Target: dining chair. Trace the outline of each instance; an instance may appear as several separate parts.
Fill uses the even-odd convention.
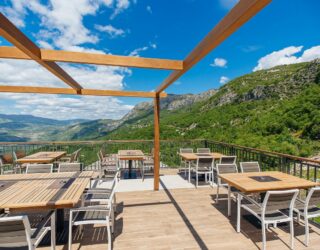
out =
[[[25,249],[32,250],[36,249],[36,248],[47,233],[47,232],[51,231],[51,248],[55,249],[56,242],[55,235],[55,212],[51,211],[45,216],[36,228],[31,228],[28,216],[26,215],[22,215],[10,216],[6,214],[0,217],[0,249]]]
[[[207,184],[208,180],[208,179],[213,180],[213,171],[214,159],[215,158],[211,157],[200,156],[199,158],[198,156],[196,163],[192,163],[193,167],[192,169],[196,176],[196,189],[198,186],[198,181],[199,175],[205,175],[205,181]]]
[[[216,164],[217,178],[216,198],[216,203],[218,203],[219,199],[219,191],[220,187],[228,188],[228,184],[222,180],[219,176],[219,174],[236,173],[238,173],[237,165],[233,163],[229,164]],[[234,193],[238,191],[238,190],[233,187],[231,187],[231,192]]]
[[[179,172],[180,174],[183,170],[184,171],[185,179],[187,176],[187,172],[189,171],[189,167],[187,167],[187,161],[185,160],[181,157],[180,158],[180,163]],[[193,149],[191,148],[180,148],[179,152],[181,153],[179,154],[184,153],[193,153]],[[184,168],[183,166],[184,163]]]
[[[259,164],[259,162],[240,162],[240,169],[242,173],[255,172],[260,172],[261,170]]]
[[[115,195],[117,182],[115,186],[111,192],[110,196],[109,196],[107,204],[90,206],[84,206],[70,210],[69,221],[69,230],[68,249],[71,250],[72,244],[72,226],[93,225],[103,225],[107,227],[108,246],[108,250],[112,250],[112,233],[114,233],[115,220],[114,215],[113,202],[113,198]]]
[[[320,203],[320,187],[315,187],[310,189],[307,196],[305,200],[302,200],[297,198],[294,209],[298,216],[298,222],[300,222],[300,219],[301,215],[304,219],[305,231],[305,245],[308,246],[309,244],[309,219],[317,217],[320,217],[320,209],[318,206]]]
[[[236,164],[236,162],[237,156],[223,156],[220,158],[220,162],[218,163],[223,164]]]
[[[53,164],[28,164],[26,170],[26,174],[37,173],[52,173],[53,171]]]
[[[211,153],[211,152],[210,148],[197,148],[197,153],[202,154],[207,154]]]
[[[266,230],[269,224],[273,225],[277,225],[279,223],[290,222],[290,246],[292,250],[294,247],[294,229],[293,212],[295,201],[299,192],[299,189],[294,189],[290,190],[272,191],[267,191],[262,203],[259,203],[247,196],[240,193],[238,193],[237,226],[237,232],[240,232],[241,214],[241,208],[246,210],[260,220],[262,229],[262,238],[263,250],[267,249],[266,248]],[[249,202],[249,204],[241,204],[242,198]],[[283,212],[284,210],[288,210],[290,212],[288,214]]]
[[[0,173],[1,175],[8,174],[13,174],[14,172],[12,168],[11,164],[4,164],[2,159],[0,156]]]
[[[81,172],[81,163],[74,162],[72,163],[60,163],[58,169],[59,174],[61,172]]]

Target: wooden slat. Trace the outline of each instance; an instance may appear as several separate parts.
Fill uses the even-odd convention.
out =
[[[200,156],[199,154],[193,153],[179,153],[179,154],[184,160],[191,161],[197,160]],[[225,156],[222,154],[217,152],[213,152],[211,153],[207,153],[210,154],[215,160],[219,160],[222,156]]]
[[[272,1],[270,0],[241,0],[216,26],[198,45],[186,58],[184,61],[184,69],[180,71],[173,71],[163,82],[157,89],[156,92],[159,93],[163,91],[175,81],[179,78],[221,43],[239,28],[268,4]]]
[[[265,192],[269,190],[274,190],[297,189],[307,189],[318,185],[317,183],[297,177],[284,173],[276,171],[269,171],[265,172],[257,172],[245,173],[225,174],[221,174],[218,176],[231,186],[235,187],[241,191],[246,193]],[[252,179],[253,176],[269,176],[278,179],[279,181],[262,182]]]
[[[30,163],[51,163],[55,161],[65,155],[66,155],[66,152],[64,151],[56,151],[54,152],[38,152],[34,154],[18,159],[17,161],[19,164]]]
[[[62,88],[41,87],[23,86],[0,86],[0,92],[19,93],[28,93],[51,94],[57,94],[78,95],[101,96],[114,96],[133,97],[154,98],[156,94],[155,92],[130,91],[107,90],[86,89],[82,89],[78,91],[74,89]],[[161,93],[160,97],[165,97],[168,95],[165,93]]]
[[[0,35],[2,36],[19,49],[24,53],[44,67],[53,74],[73,88],[78,90],[83,88],[69,75],[59,66],[54,62],[43,61],[41,58],[41,53],[40,49],[12,23],[0,12]]]
[[[125,56],[112,55],[104,54],[92,53],[80,52],[62,51],[52,50],[40,49],[41,59],[45,61],[51,61],[62,62],[75,63],[90,64],[99,65],[116,66],[127,67],[148,68],[155,69],[178,70],[183,70],[183,62],[184,61],[153,58],[148,58]],[[0,58],[15,59],[22,59],[29,60],[33,59],[18,49],[14,47],[4,46],[0,46]]]
[[[145,58],[139,57],[123,56],[103,54],[94,53],[78,52],[64,51],[52,50],[40,49],[41,59],[45,61],[77,63],[88,64],[100,65],[115,66],[127,67],[148,68],[155,69],[178,70],[183,70],[183,61],[175,60],[152,58]],[[14,47],[4,46],[0,46],[0,58],[15,59],[22,59],[29,60],[33,59],[18,49]]]
[[[67,189],[55,188],[49,187],[55,182],[60,179],[67,180],[74,177],[76,172],[56,173],[30,174],[0,175],[0,182],[5,183],[5,181],[11,181],[15,183],[6,189],[0,188],[0,208],[5,208],[17,210],[32,209],[41,209],[64,208],[72,207],[77,204],[84,190],[87,186],[94,173],[91,171],[86,171],[81,173]]]
[[[160,100],[159,96],[156,96],[154,99],[154,190],[157,191],[159,190],[160,174]]]

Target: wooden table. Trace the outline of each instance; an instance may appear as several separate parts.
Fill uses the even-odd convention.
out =
[[[21,158],[17,160],[17,163],[21,164],[30,163],[52,163],[67,154],[66,153],[65,151],[50,151],[48,152],[38,152],[34,154]]]
[[[205,154],[199,153],[179,153],[180,157],[186,162],[188,162],[189,171],[188,180],[190,183],[191,179],[191,163],[192,161],[196,161],[199,157],[204,156],[206,156],[214,158],[214,160],[218,160],[223,156],[224,156],[223,154],[215,152],[211,152],[213,153],[203,153]]]
[[[243,193],[245,194],[256,193],[263,193],[272,190],[277,190],[300,189],[308,189],[317,186],[318,184],[314,182],[297,177],[284,173],[276,171],[269,171],[265,172],[238,173],[226,174],[221,174],[218,176],[228,184],[228,215],[231,216],[231,197],[230,199],[231,191],[231,187],[235,187]]]
[[[124,160],[128,161],[128,178],[131,179],[133,175],[132,174],[132,162],[135,161],[140,161],[144,160],[145,155],[144,154],[141,150],[119,150],[118,153],[118,159],[120,160]]]
[[[24,174],[0,175],[0,208],[14,210],[46,210],[57,209],[57,231],[62,230],[64,222],[63,211],[64,208],[72,208],[78,203],[81,198],[83,192],[88,185],[94,173],[93,171],[86,171],[79,173],[75,172],[57,173]]]

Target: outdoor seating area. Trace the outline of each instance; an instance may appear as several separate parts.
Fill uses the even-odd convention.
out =
[[[236,242],[223,242],[220,235],[225,234],[240,241],[242,249],[272,249],[276,247],[293,249],[316,248],[320,241],[320,226],[312,219],[320,217],[320,189],[318,183],[300,178],[283,172],[262,170],[259,161],[238,161],[236,155],[228,155],[213,151],[209,148],[196,148],[188,147],[179,149],[177,153],[180,159],[180,168],[160,168],[160,191],[156,193],[152,191],[153,173],[154,168],[152,154],[141,150],[118,150],[117,154],[105,154],[103,147],[97,152],[98,168],[93,171],[86,170],[80,162],[61,162],[57,156],[67,155],[64,151],[40,152],[15,160],[19,164],[12,166],[19,171],[0,175],[0,206],[2,210],[0,217],[1,246],[13,249],[24,246],[33,249],[37,246],[44,249],[50,246],[59,249],[80,247],[85,249],[93,246],[111,249],[144,248],[157,244],[153,249],[162,249],[160,242],[165,240],[165,248],[184,248],[190,245],[192,249],[231,248],[235,247]],[[8,224],[16,226],[19,231],[7,232]],[[28,232],[17,241],[12,239],[23,231]],[[151,220],[152,214],[156,214],[159,220]],[[186,236],[187,241],[177,240]],[[41,229],[32,229],[30,225],[34,226]],[[152,175],[144,176],[147,171]],[[34,230],[42,234],[33,234]],[[39,211],[35,217],[34,211]]]

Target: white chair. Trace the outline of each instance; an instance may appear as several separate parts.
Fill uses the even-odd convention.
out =
[[[197,148],[197,153],[202,154],[210,154],[211,152],[210,148]]]
[[[4,164],[2,158],[0,158],[0,173],[1,175],[6,174],[12,174],[14,173],[13,166],[12,166],[9,164]]]
[[[219,191],[220,187],[228,188],[228,184],[224,182],[220,177],[219,179],[219,174],[236,173],[238,173],[237,165],[235,164],[218,164],[216,165],[217,177],[217,186],[216,199],[216,203],[218,203],[219,199]],[[233,188],[231,188],[231,192],[237,192],[237,190]]]
[[[192,169],[196,176],[196,189],[198,186],[198,176],[204,174],[205,176],[205,181],[207,184],[208,180],[213,180],[213,174],[214,158],[212,157],[208,157],[202,156],[197,158],[196,164],[193,163],[193,169]]]
[[[189,163],[181,157],[180,158],[180,163],[179,172],[182,173],[180,172],[184,171],[185,179],[187,176],[187,172],[189,171],[189,167],[187,167],[187,163]],[[191,148],[180,148],[180,154],[183,153],[193,153],[193,149]],[[184,168],[183,166],[184,163]]]
[[[26,170],[26,174],[37,173],[52,173],[53,171],[53,164],[28,164]]]
[[[259,164],[259,162],[240,162],[240,169],[242,173],[255,172],[260,172],[261,170]]]
[[[51,249],[55,249],[55,233],[55,212],[51,211],[42,221],[37,228],[31,228],[29,220],[27,215],[7,216],[0,216],[0,249],[23,249],[34,250],[39,244],[47,232],[51,230]],[[48,225],[50,221],[51,225]]]
[[[300,223],[300,217],[301,215],[304,219],[305,229],[305,245],[308,246],[309,244],[309,219],[317,217],[320,217],[320,209],[318,206],[320,202],[320,187],[316,187],[310,189],[308,194],[305,200],[297,199],[296,202],[294,210],[298,215],[298,220]]]
[[[74,162],[72,163],[59,163],[58,171],[59,173],[62,172],[81,172],[81,163]]]
[[[105,225],[107,227],[108,243],[108,250],[112,250],[112,234],[114,231],[114,226],[115,220],[114,218],[113,199],[116,189],[116,183],[108,199],[107,204],[103,205],[89,206],[85,206],[78,208],[70,210],[69,223],[69,232],[68,249],[71,250],[72,244],[72,227],[75,226],[93,224]]]
[[[276,225],[279,223],[290,222],[290,246],[292,250],[294,247],[294,233],[293,214],[293,210],[296,198],[299,192],[298,188],[293,190],[277,191],[268,191],[262,203],[259,203],[249,197],[242,194],[238,192],[238,198],[237,221],[237,232],[240,232],[241,214],[241,207],[253,215],[260,220],[262,228],[262,236],[263,250],[267,249],[266,248],[266,228],[270,225]],[[249,202],[249,204],[241,204],[242,198]],[[289,215],[282,212],[284,210],[289,210]]]

